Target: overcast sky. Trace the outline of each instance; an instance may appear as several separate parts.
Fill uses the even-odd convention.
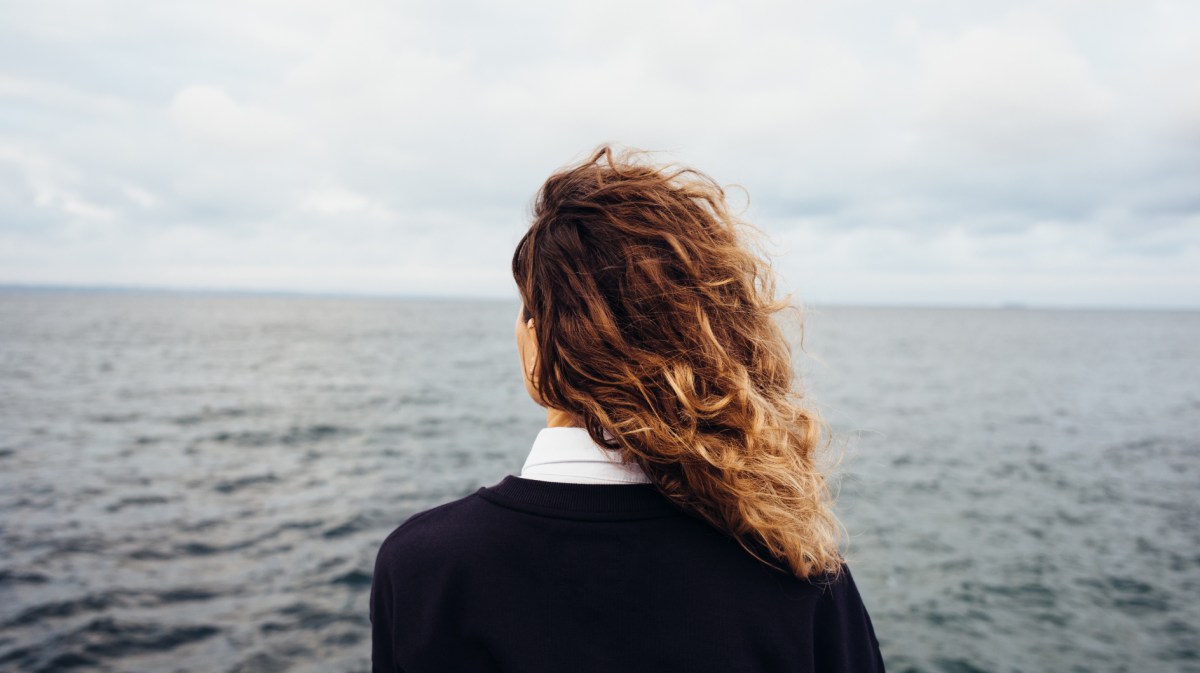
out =
[[[508,264],[537,188],[549,173],[605,141],[664,152],[661,158],[691,165],[748,192],[747,218],[764,230],[784,288],[802,302],[825,303],[1200,307],[1200,1],[860,2],[306,2],[301,0],[169,2],[27,0],[0,2],[0,283],[256,289],[516,298]]]

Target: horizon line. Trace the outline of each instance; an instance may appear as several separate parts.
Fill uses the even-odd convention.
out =
[[[402,293],[398,292],[375,293],[356,291],[205,287],[176,287],[160,285],[84,285],[61,283],[30,283],[0,282],[0,292],[7,293],[19,292],[32,293],[162,294],[320,298],[367,299],[427,301],[460,301],[515,302],[519,298],[484,295]],[[803,301],[798,304],[802,309],[812,307],[947,309],[1036,310],[1055,310],[1156,311],[1187,312],[1200,310],[1200,305],[1148,306],[1089,304],[1039,304],[1021,301],[962,303],[870,302],[841,300],[837,301]]]

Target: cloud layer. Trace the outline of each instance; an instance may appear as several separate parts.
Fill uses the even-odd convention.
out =
[[[1190,2],[822,3],[551,3],[215,2],[196,4],[48,0],[0,5],[0,282],[142,285],[516,297],[507,265],[535,189],[550,172],[606,140],[653,150],[748,190],[747,217],[771,235],[777,268],[801,301],[1200,306],[1200,50],[1194,37],[1200,6]]]

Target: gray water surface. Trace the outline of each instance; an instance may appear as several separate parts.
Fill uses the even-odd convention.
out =
[[[384,536],[411,514],[516,473],[545,417],[523,392],[513,338],[516,303],[167,294],[7,292],[0,302],[0,671],[368,671],[367,595],[374,553]],[[1200,671],[1200,312],[907,309],[822,307],[807,313],[804,348],[796,357],[806,388],[832,423],[845,456],[837,473],[842,519],[851,535],[848,553],[890,671]]]

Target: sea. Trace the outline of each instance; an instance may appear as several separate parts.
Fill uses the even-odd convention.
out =
[[[368,596],[374,555],[382,539],[409,515],[516,474],[546,416],[524,392],[514,340],[516,302],[167,292],[32,291],[0,290],[0,671],[356,672],[370,670]],[[833,430],[826,461],[847,535],[845,551],[891,673],[1200,672],[1200,311],[865,307],[819,305],[782,313],[801,389]]]

